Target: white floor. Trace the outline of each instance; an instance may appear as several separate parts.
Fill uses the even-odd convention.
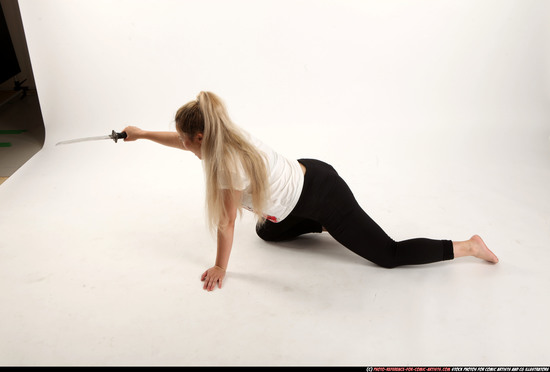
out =
[[[152,46],[158,59],[182,52],[146,36],[155,24],[168,35],[166,28],[191,26],[174,22],[180,2],[140,2],[140,11],[121,1],[104,13],[98,2],[44,2],[20,1],[47,134],[45,147],[0,187],[0,365],[550,365],[549,269],[550,255],[550,116],[536,57],[541,49],[514,42],[540,25],[540,9],[521,8],[512,28],[498,28],[518,3],[510,1],[484,14],[473,2],[454,2],[455,10],[434,9],[440,18],[438,33],[427,32],[417,41],[439,42],[433,37],[464,29],[447,21],[480,11],[478,21],[487,26],[476,34],[476,41],[491,41],[491,30],[505,30],[518,38],[506,38],[490,53],[455,35],[466,47],[445,49],[446,41],[438,44],[437,55],[407,54],[409,39],[384,51],[389,56],[356,54],[355,64],[336,70],[337,60],[326,61],[321,44],[303,49],[305,35],[284,34],[308,14],[306,3],[293,14],[277,6],[259,16],[253,25],[265,36],[273,32],[261,24],[288,15],[287,27],[274,37],[274,61],[235,54],[236,65],[215,64],[205,54],[184,63],[209,64],[204,68],[181,73],[173,60],[160,72],[166,91],[153,93],[154,75],[132,75],[147,70]],[[132,123],[152,130],[167,130],[176,107],[194,98],[199,89],[212,89],[225,99],[234,121],[289,157],[314,157],[330,162],[344,177],[367,212],[396,240],[425,237],[461,240],[479,233],[501,260],[497,266],[469,258],[422,266],[381,269],[339,246],[326,234],[308,236],[291,243],[267,244],[255,236],[253,218],[245,212],[238,224],[228,275],[221,291],[203,292],[200,274],[214,263],[215,242],[204,226],[202,167],[194,155],[146,142],[127,143],[99,142],[55,147],[57,141],[106,133]],[[190,46],[211,54],[207,41],[221,37],[222,52],[256,39],[243,28],[223,28],[224,17],[196,21],[213,23],[230,33],[242,31],[243,39],[217,34],[179,34]],[[360,3],[348,1],[347,8],[326,4],[321,17],[352,29],[363,27]],[[389,29],[408,20],[410,12],[390,7],[378,13],[366,27]],[[127,96],[102,90],[110,77],[125,82]],[[391,54],[420,57],[418,64],[397,58],[385,69]],[[95,39],[112,27],[117,30],[107,44]],[[421,62],[441,60],[440,76]],[[120,54],[103,67],[101,50]],[[375,34],[386,42],[402,40],[396,34]],[[373,60],[380,70],[360,70],[359,65]],[[246,25],[237,10],[228,24]],[[499,51],[511,51],[509,59],[498,59]],[[484,69],[498,61],[502,70]],[[51,74],[57,65],[64,66],[63,73]],[[311,29],[329,23],[312,21]],[[163,78],[175,73],[173,85]],[[416,12],[420,20],[432,13]],[[328,27],[326,37],[340,29]],[[417,3],[430,9],[435,3]]]

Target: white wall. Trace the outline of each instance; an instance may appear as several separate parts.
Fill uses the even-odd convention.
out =
[[[548,2],[541,1],[220,1],[39,1],[26,0],[21,2],[47,133],[47,143],[119,129],[128,124],[160,129],[169,128],[176,108],[194,98],[200,90],[212,90],[224,98],[235,121],[259,136],[268,136],[275,147],[281,146],[292,155],[321,156],[330,161],[338,143],[353,157],[365,156],[400,160],[422,152],[416,149],[427,146],[429,157],[417,161],[430,161],[434,152],[447,161],[469,155],[463,150],[473,143],[493,142],[504,133],[514,132],[514,136],[534,130],[547,130],[550,116]],[[505,156],[510,153],[509,144],[500,143],[498,149]],[[492,148],[481,158],[491,158],[495,153]],[[312,140],[303,144],[304,135]]]
[[[379,129],[383,125],[403,129],[413,126],[451,128],[458,126],[502,128],[501,119],[529,125],[542,125],[548,112],[548,3],[544,1],[282,1],[93,1],[27,1],[21,3],[49,136],[56,139],[60,130],[66,130],[57,109],[53,118],[52,108],[61,105],[71,106],[80,116],[69,118],[76,135],[82,131],[74,123],[90,115],[116,123],[128,122],[164,125],[179,105],[193,98],[199,90],[212,90],[225,97],[231,110],[242,123],[251,126],[269,126],[284,123],[320,127],[353,124]],[[102,120],[97,120],[98,129],[103,129]]]
[[[172,128],[173,115],[179,106],[192,99],[201,90],[212,90],[224,98],[236,122],[291,157],[319,157],[340,167],[343,155],[373,169],[388,167],[412,178],[420,166],[434,177],[456,177],[457,183],[469,169],[498,169],[513,164],[522,167],[546,160],[550,133],[549,26],[550,4],[546,1],[333,1],[153,1],[144,0],[92,1],[25,1],[20,2],[46,128],[46,147],[64,139],[108,133],[130,124],[161,130]],[[344,172],[350,181],[363,175]]]

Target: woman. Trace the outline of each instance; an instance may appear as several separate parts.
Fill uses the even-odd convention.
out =
[[[327,231],[340,243],[357,254],[383,267],[390,268],[402,265],[423,264],[467,256],[474,256],[497,264],[498,259],[477,235],[466,241],[435,240],[422,238],[395,242],[362,210],[345,182],[329,164],[311,159],[289,160],[241,130],[231,121],[224,105],[218,96],[209,92],[201,92],[195,101],[188,102],[178,110],[175,119],[177,132],[152,132],[129,126],[123,130],[127,133],[126,141],[148,139],[164,145],[190,151],[203,161],[206,180],[206,205],[209,224],[212,230],[217,229],[217,252],[215,265],[202,273],[203,288],[211,292],[217,284],[220,289],[225,276],[233,241],[234,230],[237,213],[243,207],[255,213],[258,219],[257,236],[267,241],[280,241],[292,239],[302,234]]]

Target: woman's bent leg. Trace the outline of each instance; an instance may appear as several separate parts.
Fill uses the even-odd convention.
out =
[[[256,229],[257,235],[265,241],[280,241],[291,240],[303,234],[316,232],[321,234],[322,230],[322,226],[317,222],[310,219],[302,218],[290,215],[288,217],[278,223],[274,223],[268,220],[263,224],[257,224]]]

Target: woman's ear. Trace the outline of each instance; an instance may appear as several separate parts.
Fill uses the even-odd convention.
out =
[[[202,143],[203,135],[202,133],[197,133],[195,139],[200,143]]]

